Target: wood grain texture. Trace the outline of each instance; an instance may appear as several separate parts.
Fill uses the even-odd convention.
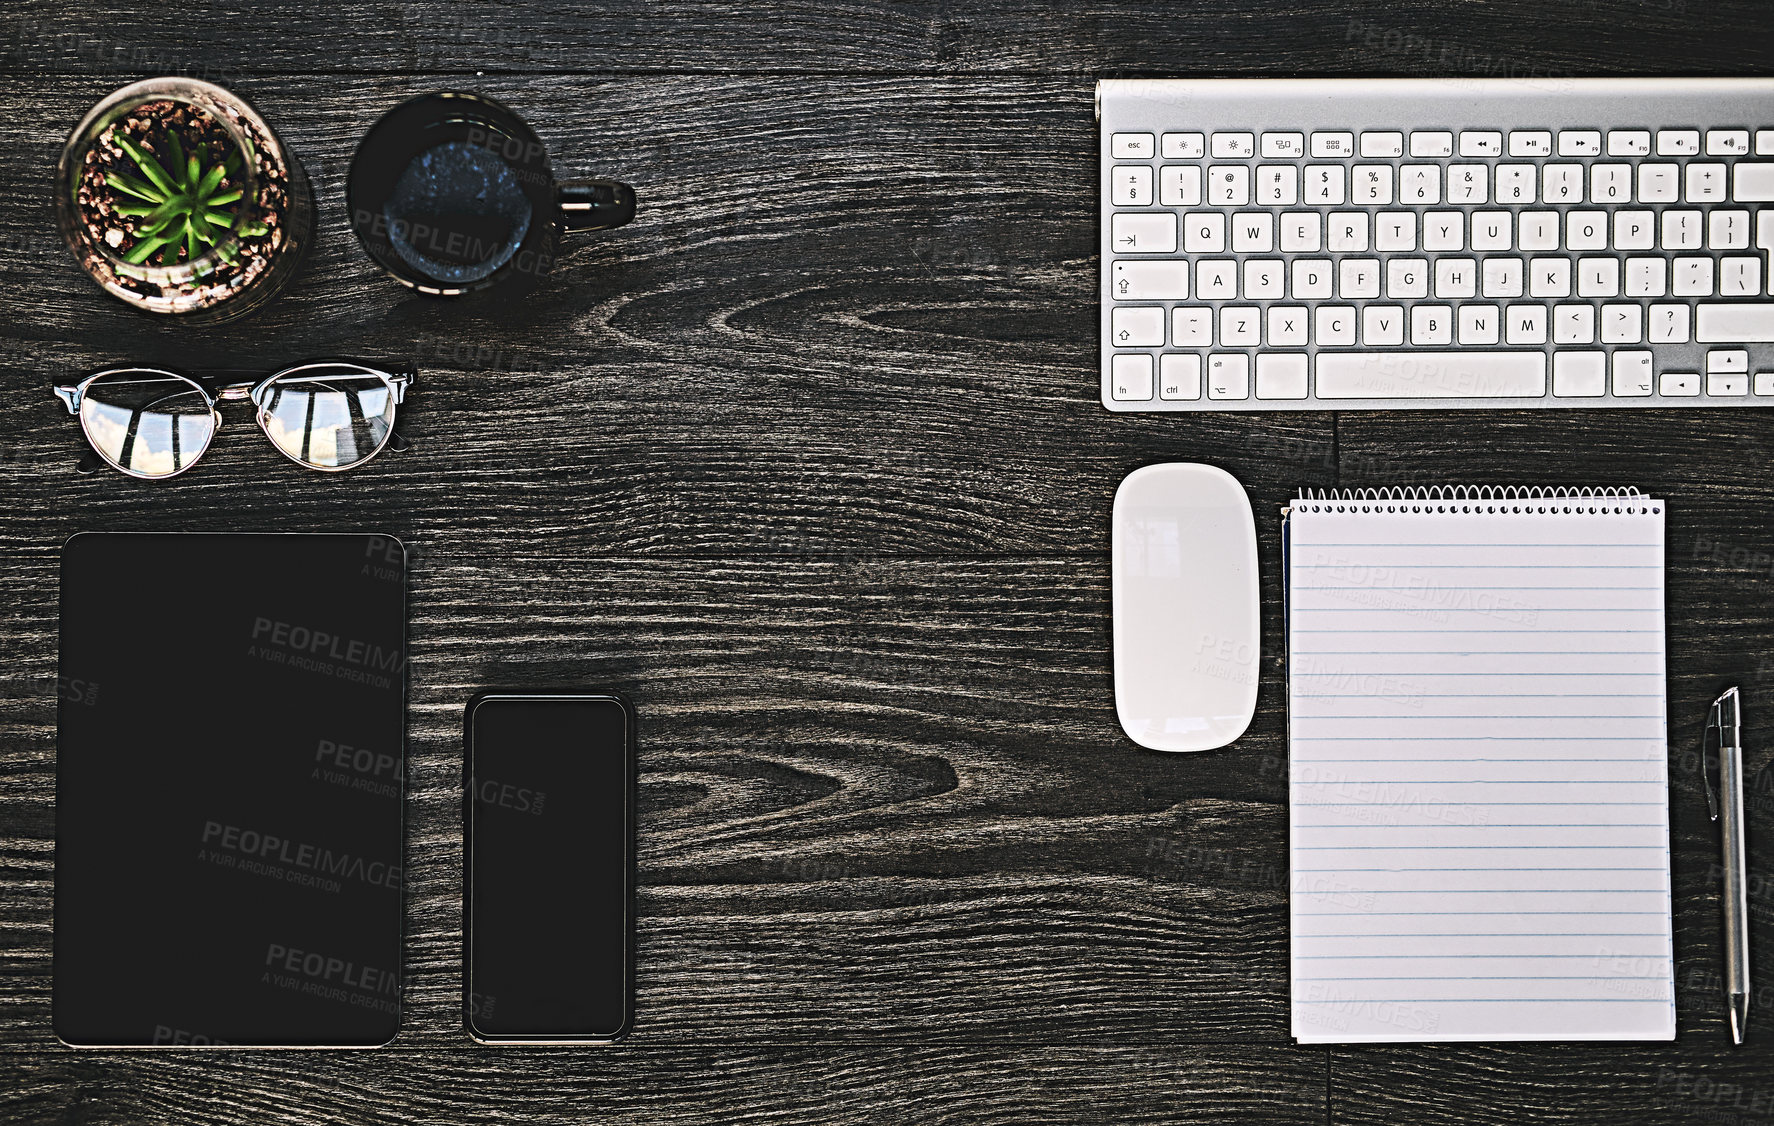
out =
[[[1717,986],[1716,844],[1699,787],[1692,721],[1720,682],[1774,693],[1774,531],[1766,413],[1593,411],[1112,417],[1097,404],[1094,78],[1101,75],[1755,73],[1768,16],[1753,0],[1267,4],[699,3],[552,6],[540,3],[82,6],[0,3],[0,866],[0,1120],[36,1124],[687,1121],[1386,1121],[1717,1120],[1719,1085],[1767,1088],[1774,1036],[1729,1050]],[[1276,512],[1294,488],[1449,481],[1626,482],[1670,495],[1670,701],[1678,1030],[1674,1046],[1296,1049],[1287,1040],[1285,747]],[[373,1053],[72,1053],[49,1037],[57,553],[68,534],[94,529],[388,530],[411,550],[406,1023],[395,1047]],[[460,1034],[460,707],[488,685],[610,686],[636,699],[642,722],[637,1030],[628,1044],[597,1051],[475,1049]],[[48,176],[66,131],[94,99],[128,77],[171,69],[219,79],[251,97],[314,178],[320,241],[291,292],[246,325],[196,330],[134,315],[79,276],[55,234]],[[401,97],[446,86],[491,92],[533,121],[562,173],[619,176],[640,189],[636,223],[577,243],[550,281],[520,300],[439,302],[412,296],[375,273],[346,229],[341,200],[352,146]],[[1264,650],[1258,722],[1234,748],[1195,757],[1140,752],[1117,731],[1109,677],[1108,498],[1125,472],[1167,459],[1222,464],[1251,490],[1262,548]],[[424,373],[400,420],[415,449],[337,478],[296,470],[238,413],[198,470],[157,487],[74,471],[79,429],[46,392],[51,382],[111,359],[264,366],[329,353],[413,358]],[[1756,773],[1748,815],[1758,871],[1774,856],[1774,766]],[[1774,983],[1774,892],[1753,904],[1758,978]]]
[[[1106,1121],[1147,1125],[1257,1121],[1287,1125],[1322,1121],[1324,1055],[1269,1047],[948,1048],[900,1046],[775,1050],[750,1046],[740,1037],[730,1045],[691,1050],[659,1050],[630,1045],[601,1049],[306,1052],[64,1054],[43,1059],[0,1094],[0,1114],[13,1126],[132,1126],[149,1121],[174,1126],[331,1126],[385,1126],[445,1122],[458,1126],[490,1124],[651,1123],[690,1118],[767,1123],[1025,1123],[1033,1121]],[[1267,1078],[1259,1090],[1246,1077],[1255,1071]]]

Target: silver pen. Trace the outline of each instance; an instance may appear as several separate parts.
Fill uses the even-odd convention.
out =
[[[1733,686],[1720,695],[1712,704],[1703,741],[1702,769],[1711,819],[1720,820],[1723,881],[1722,907],[1725,955],[1725,991],[1734,1043],[1741,1044],[1748,1016],[1750,985],[1746,883],[1746,849],[1743,813],[1741,724],[1739,690]],[[1718,741],[1717,767],[1720,779],[1716,793],[1706,761],[1705,739],[1715,734]]]

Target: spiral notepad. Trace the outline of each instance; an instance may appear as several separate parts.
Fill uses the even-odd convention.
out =
[[[1300,1042],[1674,1038],[1674,1018],[1666,743],[1663,502],[1632,491],[1454,487],[1300,496],[1285,516],[1289,699],[1292,1025]]]

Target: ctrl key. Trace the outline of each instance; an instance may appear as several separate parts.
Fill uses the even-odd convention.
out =
[[[1116,401],[1146,401],[1151,399],[1153,394],[1154,374],[1153,357],[1149,354],[1120,354],[1113,356],[1111,364],[1111,398]]]

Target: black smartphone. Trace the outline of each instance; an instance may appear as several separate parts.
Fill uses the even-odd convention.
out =
[[[469,701],[465,722],[465,1021],[471,1036],[483,1043],[602,1043],[623,1038],[632,1023],[635,760],[633,711],[621,696],[601,693],[532,694],[488,691]]]

